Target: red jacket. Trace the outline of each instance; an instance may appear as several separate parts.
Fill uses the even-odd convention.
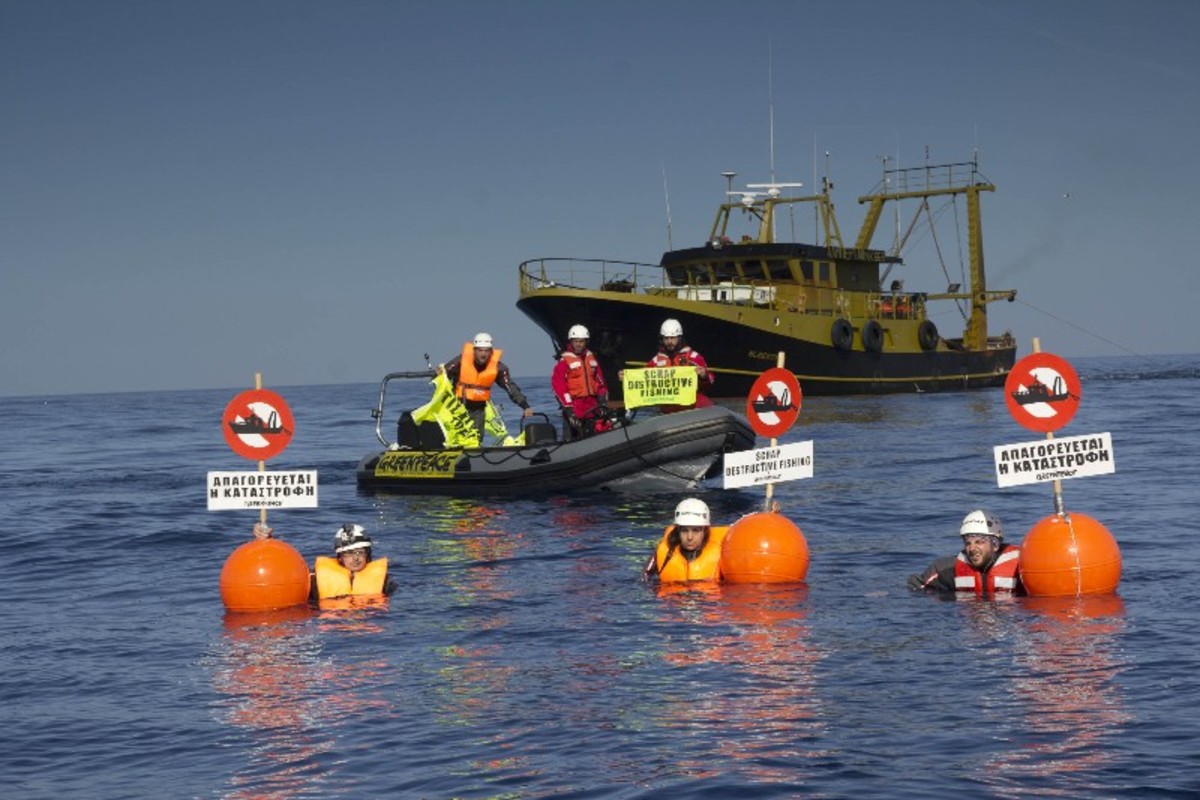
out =
[[[591,350],[585,350],[581,355],[569,350],[562,354],[552,373],[551,380],[552,388],[560,404],[565,408],[573,408],[580,417],[600,402],[607,403],[608,392],[600,366]],[[581,408],[575,403],[584,398],[592,398],[590,402],[582,403],[587,408]]]

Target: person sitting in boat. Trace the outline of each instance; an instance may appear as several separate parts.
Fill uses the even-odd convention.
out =
[[[675,509],[674,524],[668,527],[645,569],[646,576],[658,575],[661,581],[673,582],[696,581],[719,581],[721,576],[719,563],[722,543],[728,529],[724,527],[712,527],[709,507],[702,500],[690,498],[681,501]]]
[[[706,361],[702,355],[686,344],[681,323],[675,319],[666,319],[660,327],[660,345],[658,353],[647,363],[647,367],[695,366],[698,381],[696,399],[696,403],[690,406],[666,405],[660,407],[661,413],[670,413],[697,407],[701,408],[711,406],[712,402],[707,395],[716,380],[707,367]]]
[[[560,356],[551,376],[552,388],[561,407],[564,420],[564,440],[572,440],[607,428],[610,424],[602,420],[585,421],[598,409],[607,408],[608,391],[601,368],[595,356],[588,348],[590,334],[585,326],[576,324],[570,328],[567,335],[568,347]]]
[[[482,332],[476,335],[472,342],[464,343],[462,352],[438,368],[454,386],[455,393],[467,409],[482,441],[485,433],[486,408],[491,396],[491,388],[495,383],[505,389],[514,403],[523,409],[523,416],[529,418],[534,413],[521,389],[512,378],[509,368],[500,359],[503,350],[493,348],[493,340],[490,334]]]
[[[1018,567],[1020,548],[1016,545],[1005,545],[1002,525],[998,518],[981,510],[974,510],[965,517],[959,530],[964,546],[959,554],[936,559],[923,573],[911,575],[907,582],[912,590],[930,590],[944,592],[972,592],[977,595],[1024,594]]]
[[[310,601],[314,603],[340,597],[382,598],[393,593],[396,587],[396,583],[389,578],[387,558],[372,559],[372,541],[362,526],[348,523],[341,526],[335,534],[334,545],[335,557],[320,556],[316,558],[311,580]]]

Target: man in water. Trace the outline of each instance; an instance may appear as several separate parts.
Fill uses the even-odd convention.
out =
[[[334,547],[335,557],[317,556],[313,572],[310,591],[310,602],[348,596],[380,598],[395,592],[396,584],[389,578],[387,558],[372,559],[372,541],[362,526],[348,523],[341,526],[335,533]]]
[[[922,573],[911,575],[907,581],[912,590],[928,590],[944,592],[973,592],[978,595],[1024,594],[1018,568],[1020,549],[1017,545],[1005,545],[1002,525],[998,518],[980,509],[967,514],[961,525],[959,533],[963,541],[963,549],[955,556],[948,556],[937,559]]]

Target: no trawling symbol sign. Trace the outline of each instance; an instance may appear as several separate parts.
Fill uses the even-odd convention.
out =
[[[747,398],[747,418],[756,433],[766,438],[774,438],[787,431],[797,419],[801,404],[801,392],[798,382],[792,372],[780,367],[767,369],[755,382]]]
[[[1005,396],[1010,413],[1019,424],[1034,431],[1052,432],[1066,425],[1078,410],[1081,392],[1080,382],[1074,370],[1065,359],[1050,353],[1038,352],[1021,359],[1012,369],[1005,383]]]
[[[243,457],[253,460],[267,460],[281,453],[289,444],[293,434],[294,424],[291,412],[281,396],[269,390],[257,389],[243,392],[231,400],[223,414],[222,427],[226,441],[234,452]]]

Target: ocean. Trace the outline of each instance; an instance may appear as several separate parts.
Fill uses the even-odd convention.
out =
[[[992,447],[1043,438],[1013,421],[1001,391],[804,399],[799,421],[780,441],[813,441],[815,477],[776,485],[774,496],[807,538],[812,561],[805,584],[665,591],[640,573],[681,494],[580,492],[529,499],[456,499],[359,493],[353,476],[358,459],[377,447],[371,415],[378,384],[276,387],[296,417],[294,441],[267,468],[319,472],[319,508],[271,511],[268,522],[309,561],[330,551],[334,530],[348,520],[366,525],[401,586],[386,608],[319,613],[303,607],[267,616],[226,613],[217,581],[227,555],[248,538],[258,512],[206,510],[206,472],[256,469],[229,449],[219,428],[224,407],[243,387],[198,391],[0,398],[0,508],[10,575],[0,620],[6,646],[0,659],[0,796],[8,798],[275,798],[926,797],[1196,797],[1200,790],[1200,617],[1197,435],[1200,355],[1073,359],[1082,381],[1080,410],[1059,436],[1111,432],[1116,473],[1062,482],[1065,508],[1101,520],[1120,544],[1124,570],[1116,595],[949,601],[908,591],[906,577],[959,547],[958,523],[978,506],[999,515],[1012,542],[1054,510],[1049,484],[998,489]],[[762,490],[707,489],[700,493],[724,524],[762,505]],[[521,380],[537,409],[554,407],[547,376]],[[420,405],[428,389],[416,381],[399,388],[398,407]]]

